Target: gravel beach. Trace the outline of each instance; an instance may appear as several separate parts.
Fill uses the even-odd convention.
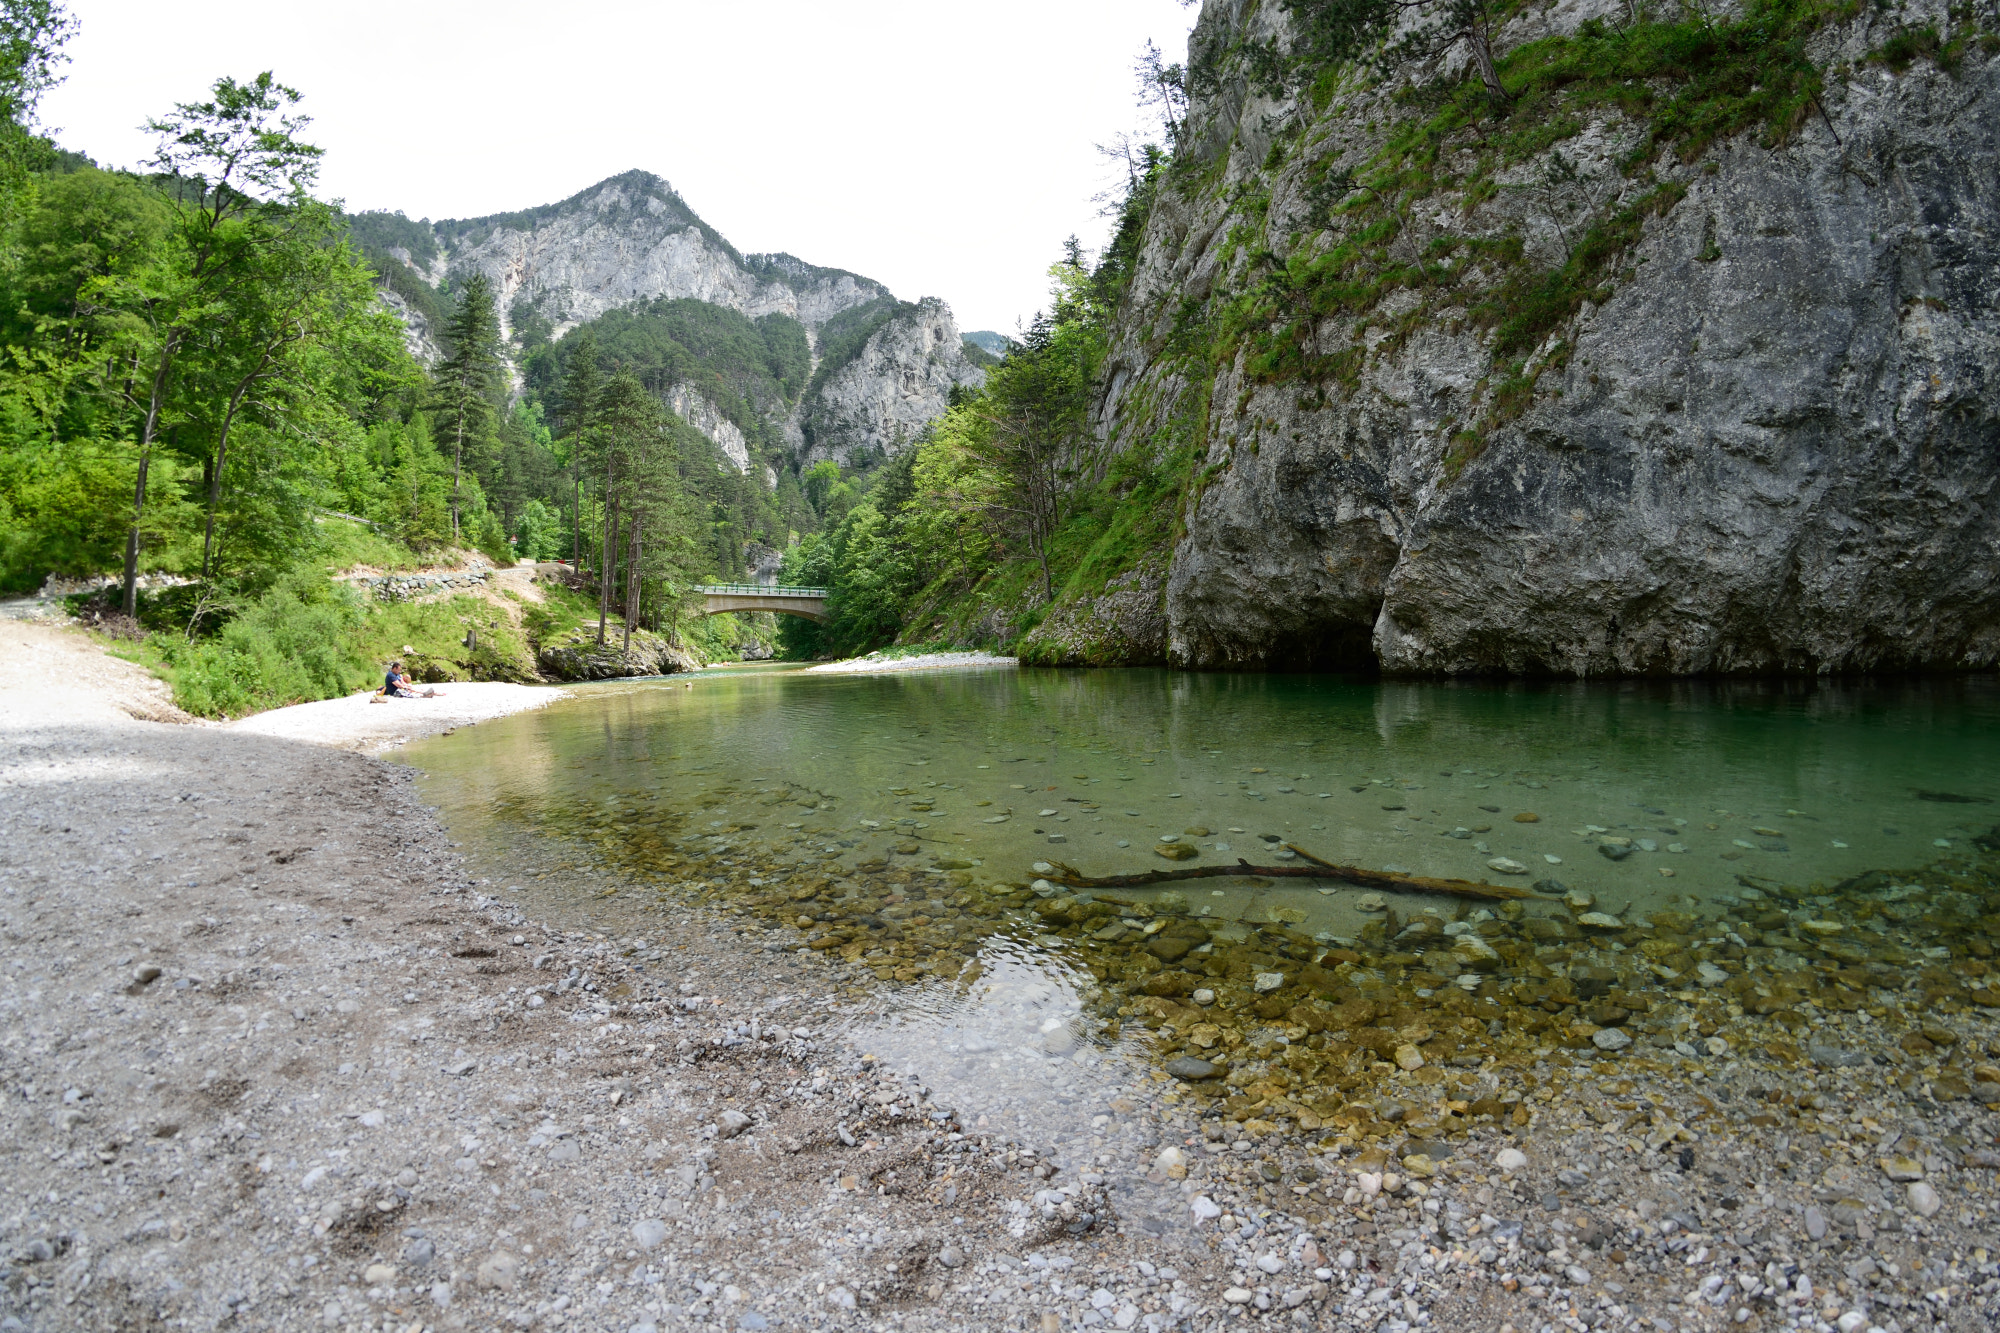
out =
[[[353,751],[367,740],[176,724],[145,676],[56,631],[27,626],[0,642],[0,927],[7,941],[0,1035],[6,1154],[0,1175],[0,1328],[521,1329],[1209,1329],[1242,1325],[1382,1330],[1991,1329],[2000,1313],[1995,1221],[2000,1039],[1980,970],[1861,978],[1873,1007],[1812,1008],[1792,1050],[1749,1044],[1726,1008],[1672,1036],[1688,1049],[1584,1038],[1573,1049],[1512,1059],[1484,1028],[1450,1059],[1412,1030],[1368,1074],[1367,1116],[1310,1130],[1236,1117],[1142,1057],[1147,1037],[1033,1032],[1005,1046],[902,1021],[953,992],[893,991],[788,926],[721,909],[633,902],[595,871],[475,882],[403,768]],[[1977,931],[2000,903],[1966,890]],[[998,955],[981,960],[992,989],[1007,981]]]
[[[803,669],[806,674],[829,675],[861,675],[953,669],[957,668],[1019,665],[1017,658],[976,651],[949,651],[903,656],[871,655],[812,666]]]

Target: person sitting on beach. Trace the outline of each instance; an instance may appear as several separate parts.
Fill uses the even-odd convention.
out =
[[[407,675],[403,673],[402,662],[392,660],[385,673],[385,681],[382,693],[384,697],[399,698],[440,697],[435,689],[428,689],[420,694],[416,691]]]

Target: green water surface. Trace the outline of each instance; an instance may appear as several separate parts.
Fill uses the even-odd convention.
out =
[[[1502,685],[1357,681],[1335,677],[994,669],[855,677],[762,668],[590,687],[551,707],[416,744],[408,752],[455,831],[503,873],[537,858],[522,813],[634,797],[681,816],[679,853],[723,863],[768,855],[840,871],[856,864],[971,862],[975,878],[1027,882],[1036,861],[1067,862],[1091,876],[1212,863],[1297,864],[1278,849],[1287,841],[1329,862],[1440,877],[1586,890],[1607,910],[1676,906],[1733,893],[1748,879],[1832,884],[1875,867],[1910,865],[1959,849],[2000,820],[2000,683],[1983,676],[1880,685],[1731,683]],[[1334,881],[1199,881],[1190,887],[1200,907],[1231,918],[1279,907],[1306,933],[1353,931],[1359,894]],[[1171,864],[1152,852],[1163,835],[1198,847],[1196,859]]]

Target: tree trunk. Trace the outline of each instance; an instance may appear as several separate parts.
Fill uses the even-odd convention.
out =
[[[1482,18],[1473,23],[1467,30],[1467,40],[1471,50],[1473,59],[1488,93],[1497,100],[1507,102],[1512,100],[1499,78],[1495,65],[1486,21]]]
[[[464,412],[461,407],[456,424],[454,454],[454,475],[451,504],[452,535],[455,544],[460,538],[461,466],[464,429]]]
[[[153,378],[147,411],[142,427],[134,507],[126,545],[121,605],[125,616],[136,618],[136,583],[141,523],[145,498],[151,446],[156,436],[166,386],[180,335],[176,332],[169,335]]]
[[[614,544],[615,536],[616,508],[612,487],[612,471],[607,465],[606,500],[601,563],[598,575],[600,586],[600,616],[595,643],[601,648],[604,644],[612,582],[615,549]]]
[[[210,577],[213,534],[219,501],[228,437],[234,417],[249,386],[245,384],[233,395],[219,432],[213,474],[210,480],[208,510],[205,523],[202,574],[204,581]]]
[[[629,655],[632,627],[638,616],[642,589],[639,574],[641,550],[642,518],[635,512],[631,525],[631,543],[626,576],[625,617],[624,635],[621,651]]]

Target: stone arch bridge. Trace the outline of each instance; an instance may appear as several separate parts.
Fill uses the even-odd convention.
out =
[[[824,623],[827,618],[825,608],[826,588],[725,584],[721,585],[698,585],[694,590],[703,596],[703,614],[745,611],[777,612]]]

